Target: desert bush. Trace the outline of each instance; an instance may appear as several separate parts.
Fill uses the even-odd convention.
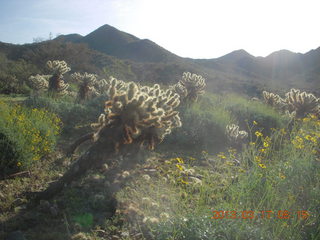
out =
[[[27,87],[25,83],[29,75],[38,70],[37,69],[36,66],[21,59],[14,61],[8,59],[4,53],[0,53],[0,93],[7,94],[15,93],[18,94],[24,93],[23,94],[30,92],[30,88]]]
[[[55,115],[44,110],[40,110],[36,108],[30,109],[16,105],[10,105],[0,101],[0,150],[1,154],[0,159],[0,168],[4,174],[21,169],[25,169],[31,166],[32,163],[40,159],[44,156],[52,151],[56,142],[56,136],[59,132],[60,119]]]
[[[207,94],[197,102],[189,106],[185,106],[181,107],[180,114],[182,123],[182,127],[173,132],[165,141],[165,146],[173,146],[178,149],[194,151],[199,151],[206,150],[210,152],[218,152],[227,145],[228,140],[225,131],[226,126],[234,120],[229,111],[227,111],[219,104],[217,95]]]
[[[259,127],[263,129],[263,133],[267,134],[271,134],[271,128],[280,128],[285,127],[289,120],[288,117],[281,115],[275,110],[271,107],[267,105],[260,102],[254,101],[250,101],[244,97],[237,95],[229,94],[224,96],[222,100],[222,104],[227,111],[228,109],[237,120],[241,129],[246,129],[244,130],[249,131],[248,125],[252,125],[253,121],[257,122],[259,125]]]
[[[89,100],[83,104],[78,104],[74,102],[73,98],[66,96],[58,99],[54,99],[46,96],[32,96],[28,98],[25,102],[27,106],[35,108],[42,108],[46,109],[50,112],[57,114],[63,123],[63,134],[70,134],[77,128],[81,128],[83,125],[90,129],[90,123],[96,120],[96,119],[103,110],[104,106],[105,96],[101,95],[101,96],[96,97]]]

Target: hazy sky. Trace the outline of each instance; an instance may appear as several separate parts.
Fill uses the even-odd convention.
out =
[[[86,35],[102,25],[108,24],[143,39],[147,38],[179,56],[195,58],[213,58],[221,56],[238,49],[243,49],[256,56],[265,56],[274,51],[285,49],[303,53],[320,46],[320,0],[315,0],[0,0],[0,41],[12,43],[30,43],[37,37],[48,38],[51,31],[54,37],[58,33],[63,34],[76,33]]]

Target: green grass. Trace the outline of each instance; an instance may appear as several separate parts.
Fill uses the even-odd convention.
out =
[[[0,220],[6,223],[0,233],[0,238],[5,237],[8,232],[21,227],[27,239],[83,239],[94,240],[107,239],[117,235],[120,239],[239,239],[267,239],[317,240],[320,236],[319,200],[320,196],[320,158],[319,154],[320,130],[320,120],[310,117],[296,122],[287,128],[287,120],[272,109],[259,103],[252,103],[243,97],[235,96],[225,97],[207,94],[197,103],[185,109],[181,109],[184,128],[177,129],[173,139],[164,143],[158,150],[134,169],[128,170],[132,179],[115,195],[119,204],[115,217],[108,218],[110,203],[108,175],[99,169],[93,169],[85,176],[75,181],[59,195],[48,202],[49,206],[58,206],[58,215],[53,215],[48,209],[39,207],[33,209],[21,210],[28,201],[22,193],[29,190],[38,191],[43,189],[65,171],[67,164],[71,159],[56,160],[58,156],[51,156],[35,164],[29,177],[0,181],[0,205],[2,210]],[[225,126],[231,123],[238,123],[246,126],[252,139],[236,150],[231,148],[224,134]],[[48,98],[34,104],[46,104],[62,114],[70,112],[77,105],[59,102],[50,103]],[[82,111],[88,113],[97,108],[98,99],[86,104]],[[169,143],[178,145],[181,153],[173,152]],[[273,211],[269,218],[262,218],[262,211]],[[214,211],[229,211],[228,217],[218,214]],[[253,211],[255,215],[254,220],[248,215],[248,211]],[[290,218],[286,219],[285,210],[290,212]],[[302,218],[307,211],[310,215],[306,219]],[[234,212],[238,218],[233,219]],[[253,121],[259,122],[254,126]],[[34,221],[32,225],[26,223]]]
[[[0,101],[10,102],[19,103],[20,103],[24,101],[29,97],[25,95],[15,94],[8,95],[6,94],[0,94]]]

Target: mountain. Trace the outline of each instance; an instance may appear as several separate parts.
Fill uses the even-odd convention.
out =
[[[17,76],[27,79],[30,74],[45,73],[44,63],[48,60],[57,59],[62,59],[68,62],[73,71],[84,71],[97,73],[102,77],[112,76],[129,81],[138,81],[148,83],[173,84],[181,78],[183,72],[187,71],[202,75],[207,80],[207,90],[217,92],[231,91],[246,94],[252,96],[259,96],[263,90],[270,90],[280,93],[294,87],[320,94],[320,48],[308,52],[304,54],[291,52],[287,50],[282,50],[272,53],[266,57],[255,57],[242,49],[234,51],[218,58],[208,59],[200,59],[182,58],[170,52],[148,39],[141,39],[131,34],[119,30],[109,25],[104,25],[85,36],[75,34],[61,35],[54,39],[38,43],[19,45],[0,43],[0,83]]]
[[[68,42],[76,42],[83,37],[82,35],[78,34],[69,34],[67,35],[60,35],[55,39],[58,40]]]
[[[155,43],[147,39],[140,39],[130,34],[121,31],[107,24],[100,27],[94,31],[83,37],[79,37],[75,38],[74,37],[69,35],[64,35],[60,36],[55,40],[69,41],[77,43],[85,43],[91,48],[100,52],[122,59],[128,59],[140,62],[155,62],[172,61],[176,61],[179,57],[172,53],[161,47]]]

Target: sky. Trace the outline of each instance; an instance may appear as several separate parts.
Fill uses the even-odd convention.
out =
[[[243,49],[255,56],[266,56],[275,51],[285,49],[295,52],[304,53],[313,49],[320,47],[320,33],[319,29],[320,17],[319,11],[320,7],[320,0],[0,0],[0,41],[17,44],[32,43],[35,38],[49,39],[50,32],[53,37],[59,34],[79,33],[84,36],[101,26],[107,24],[142,39],[149,39],[168,50],[182,57],[199,58],[216,58],[238,49]]]

